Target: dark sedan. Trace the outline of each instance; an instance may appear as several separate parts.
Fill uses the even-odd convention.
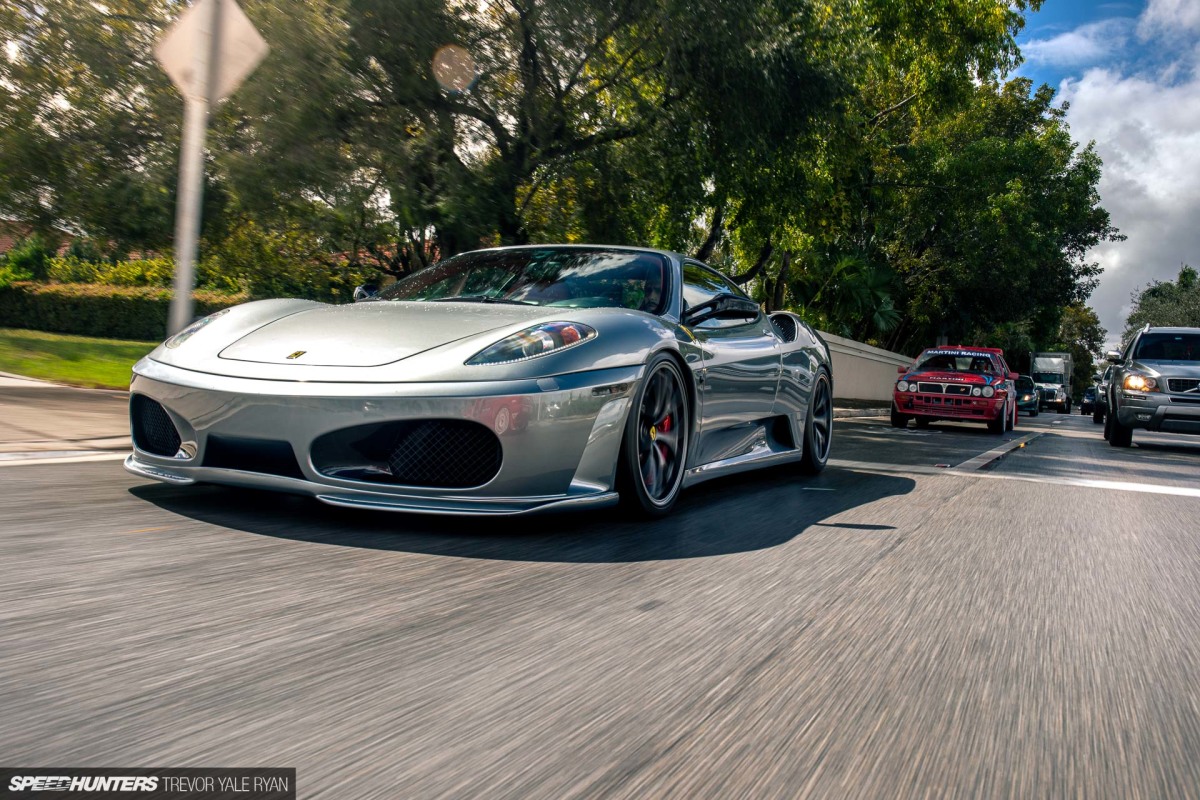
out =
[[[1030,376],[1020,375],[1015,382],[1016,399],[1018,412],[1024,412],[1033,417],[1038,416],[1041,399],[1041,393]]]

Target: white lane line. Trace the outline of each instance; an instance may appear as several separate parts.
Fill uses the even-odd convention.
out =
[[[908,466],[867,462],[829,460],[829,465],[833,467],[864,472],[894,475],[931,475],[990,480],[1004,480],[1129,492],[1200,498],[1200,488],[1096,479],[1002,474],[991,472],[967,471],[919,466]]]
[[[68,464],[120,460],[125,459],[129,453],[119,452],[85,452],[75,451],[55,454],[50,452],[40,452],[5,454],[0,455],[0,468],[9,467],[29,466],[55,464]]]

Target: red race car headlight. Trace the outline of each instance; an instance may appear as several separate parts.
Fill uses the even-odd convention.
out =
[[[589,326],[572,322],[550,322],[536,325],[511,335],[481,351],[466,361],[467,365],[494,365],[526,360],[555,352],[584,343],[596,337],[598,333]]]

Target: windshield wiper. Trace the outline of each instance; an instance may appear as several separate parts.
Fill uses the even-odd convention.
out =
[[[535,305],[538,305],[530,301],[526,301],[507,298],[501,298],[484,295],[455,295],[453,296],[443,297],[431,299],[429,302],[475,302],[487,304]]]

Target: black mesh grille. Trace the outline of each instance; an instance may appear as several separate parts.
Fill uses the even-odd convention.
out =
[[[961,396],[970,395],[972,390],[971,386],[963,384],[947,384],[945,388],[945,393],[951,395],[959,395]]]
[[[491,480],[500,469],[502,458],[500,442],[492,432],[480,424],[459,420],[422,420],[396,424],[394,440],[387,460],[394,482],[416,486],[454,488],[465,488],[479,486]]]
[[[162,456],[173,457],[179,451],[181,440],[179,433],[164,408],[157,402],[141,395],[133,395],[130,408],[132,433],[136,446],[143,451]]]
[[[1175,392],[1182,393],[1195,391],[1200,385],[1200,380],[1196,379],[1190,379],[1170,378],[1168,381],[1168,387],[1171,392]]]
[[[920,393],[941,394],[944,392],[944,384],[934,383],[928,383],[922,382],[917,386]]]

